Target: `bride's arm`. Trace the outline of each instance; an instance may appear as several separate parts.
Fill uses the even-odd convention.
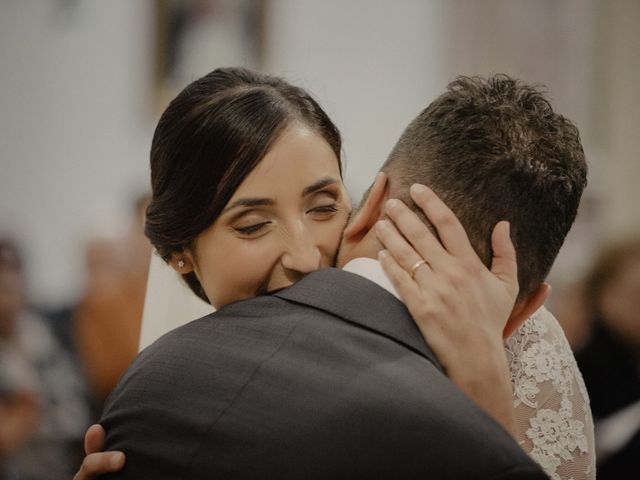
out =
[[[512,377],[514,408],[519,442],[524,450],[543,467],[551,478],[571,478],[577,480],[591,480],[596,479],[594,429],[587,391],[573,354],[560,325],[552,314],[544,308],[540,308],[506,342],[506,351]]]
[[[509,236],[509,224],[500,221],[492,233],[492,244],[494,256],[491,270],[486,268],[474,251],[462,226],[455,216],[431,190],[421,186],[414,186],[411,190],[412,199],[424,212],[438,233],[439,241],[416,215],[400,201],[388,201],[386,213],[394,223],[386,221],[377,228],[378,237],[387,250],[382,252],[380,260],[386,273],[407,306],[422,334],[444,367],[447,376],[509,431],[515,436],[515,424],[510,377],[503,341],[503,334],[518,293],[517,271],[515,251]]]
[[[124,466],[125,460],[125,456],[122,452],[116,451],[109,451],[103,452],[104,444],[106,433],[103,427],[98,424],[94,424],[86,431],[84,445],[86,455],[80,468],[72,480],[91,480],[97,475],[121,470]]]

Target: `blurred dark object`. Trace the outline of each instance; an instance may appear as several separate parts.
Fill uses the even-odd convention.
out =
[[[155,66],[156,102],[160,110],[164,110],[169,101],[196,75],[205,73],[214,65],[241,65],[253,68],[260,68],[264,62],[265,22],[268,0],[155,0]]]
[[[15,245],[7,240],[0,239],[0,479],[40,480],[70,478],[81,454],[83,434],[89,422],[85,385],[72,357],[60,344],[43,317],[27,306],[25,282],[21,258]]]
[[[575,354],[590,396],[596,431],[596,449],[598,457],[598,478],[602,480],[628,478],[629,472],[637,471],[640,457],[640,239],[633,239],[612,246],[604,251],[594,265],[584,284],[584,298],[588,314],[593,326],[591,335],[585,346]]]

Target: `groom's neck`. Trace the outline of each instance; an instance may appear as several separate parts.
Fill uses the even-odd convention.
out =
[[[371,230],[363,237],[357,241],[342,241],[336,257],[335,266],[338,268],[342,268],[350,261],[356,258],[367,258],[378,259],[378,252],[383,249],[382,244],[378,241],[374,231]]]

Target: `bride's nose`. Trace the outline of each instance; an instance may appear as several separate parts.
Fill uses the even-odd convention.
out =
[[[321,265],[321,254],[318,246],[310,233],[302,226],[299,224],[292,234],[281,260],[284,268],[290,270],[305,274],[317,270]]]

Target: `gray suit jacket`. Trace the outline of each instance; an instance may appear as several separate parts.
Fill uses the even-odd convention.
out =
[[[447,379],[403,304],[381,287],[357,275],[333,268],[312,273],[295,285],[276,294],[234,303],[165,335],[137,357],[110,398],[101,421],[108,433],[106,448],[124,450],[128,458],[124,470],[112,478],[126,479],[305,478],[534,479],[547,478],[498,424]]]

